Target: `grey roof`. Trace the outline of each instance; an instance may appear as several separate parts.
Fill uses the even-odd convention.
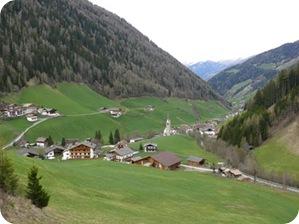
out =
[[[147,158],[151,157],[149,156],[142,156],[144,157],[138,156],[134,156],[136,157],[132,157],[131,160],[134,162]]]
[[[133,150],[128,147],[123,147],[125,148],[117,149],[116,148],[115,153],[120,156],[124,156],[129,154],[133,154],[135,152]]]
[[[65,149],[63,146],[53,145],[52,145],[45,150],[45,154],[47,154],[52,151],[56,149],[58,149],[62,151],[66,150]]]
[[[69,145],[67,149],[70,150],[78,146],[83,145],[87,146],[87,147],[95,149],[96,148],[96,144],[95,144],[91,142],[85,141],[83,142],[78,142],[72,145]]]
[[[30,149],[24,148],[22,149],[18,152],[22,155],[26,155],[31,154],[37,156],[39,156],[39,152],[38,154],[37,150],[33,149]]]
[[[46,142],[47,140],[47,138],[45,137],[38,137],[36,140],[36,142]]]
[[[152,156],[152,158],[160,163],[165,166],[167,166],[167,167],[181,162],[181,160],[176,154],[169,152],[159,152],[161,153]]]
[[[199,157],[193,156],[189,156],[187,160],[189,161],[196,162],[201,162],[205,160],[205,159]]]

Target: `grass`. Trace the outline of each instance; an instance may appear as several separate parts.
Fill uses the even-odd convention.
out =
[[[26,120],[22,118],[18,118],[16,119],[4,121],[0,120],[0,147],[1,147],[8,143],[8,140],[10,140],[14,138],[21,132],[25,129],[30,126],[31,123]]]
[[[184,99],[170,98],[163,99],[152,97],[148,97],[132,98],[120,100],[111,100],[98,94],[83,84],[65,83],[60,83],[55,88],[45,85],[41,85],[25,88],[18,93],[10,95],[3,100],[17,104],[26,103],[32,103],[49,107],[54,107],[65,116],[56,119],[52,119],[33,128],[26,134],[26,138],[31,141],[35,140],[39,136],[47,136],[51,135],[54,140],[59,142],[62,137],[67,137],[83,139],[87,137],[93,137],[96,130],[100,129],[103,134],[106,142],[108,139],[109,132],[119,128],[123,136],[134,134],[144,135],[149,132],[154,131],[159,132],[163,130],[167,116],[169,116],[174,126],[178,126],[184,123],[195,123],[198,118],[195,111],[199,113],[202,121],[214,118],[222,117],[229,111],[216,101],[188,100]],[[99,108],[104,107],[121,107],[127,112],[118,119],[111,118],[108,114],[91,114],[97,112]],[[149,104],[153,105],[157,108],[152,112],[148,112],[144,111],[144,107]],[[7,141],[11,140],[12,133],[3,139]]]
[[[34,164],[39,167],[40,173],[43,177],[41,181],[51,195],[50,204],[46,209],[51,217],[59,219],[59,223],[104,223],[108,224],[117,223],[139,223],[150,224],[159,223],[163,224],[172,223],[197,223],[206,224],[210,223],[249,224],[268,224],[278,224],[290,222],[297,213],[299,206],[299,199],[298,195],[268,188],[263,186],[239,182],[232,180],[194,172],[174,171],[163,171],[155,169],[98,160],[72,161],[61,162],[57,161],[45,161],[26,158],[16,155],[12,149],[9,154],[15,165],[17,173],[20,177],[21,188],[24,192],[28,169]]]
[[[292,176],[297,180],[299,180],[299,155],[297,155],[291,152],[290,151],[286,144],[282,142],[278,139],[273,138],[265,144],[258,148],[255,153],[258,162],[261,167],[268,171],[274,171],[281,174],[286,173],[287,173]]]
[[[269,172],[274,171],[281,174],[286,173],[294,178],[299,182],[299,138],[298,140],[299,132],[299,119],[298,117],[296,122],[296,120],[285,127],[279,129],[281,130],[277,133],[260,147],[255,150],[255,155],[260,166]]]
[[[215,155],[211,153],[206,151],[199,147],[194,139],[188,136],[182,135],[174,135],[176,136],[161,137],[157,137],[150,140],[145,140],[140,142],[132,143],[131,145],[134,149],[138,150],[139,148],[139,144],[147,143],[149,142],[158,144],[158,147],[160,151],[168,151],[176,153],[178,155],[185,161],[190,155],[197,156],[204,158],[209,162],[211,163],[215,163],[219,161],[220,159]]]

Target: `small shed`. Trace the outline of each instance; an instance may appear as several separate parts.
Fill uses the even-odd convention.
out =
[[[149,163],[150,156],[142,156],[144,157],[138,156],[134,156],[136,157],[132,157],[131,160],[132,164],[137,164],[144,165]]]
[[[203,158],[198,157],[194,156],[189,156],[187,160],[188,164],[188,165],[193,166],[199,167],[204,165],[205,161],[205,159]]]

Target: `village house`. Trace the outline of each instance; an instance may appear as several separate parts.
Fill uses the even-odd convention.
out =
[[[62,160],[75,159],[92,159],[97,157],[98,156],[95,151],[96,150],[96,146],[95,144],[90,142],[85,141],[83,142],[78,142],[72,145],[69,145],[68,148],[63,151],[63,153]]]
[[[147,152],[155,152],[159,149],[158,148],[157,144],[151,143],[147,143],[143,145],[144,151]]]
[[[122,112],[120,108],[110,108],[109,111],[110,115],[112,116],[110,117],[116,118],[120,117],[122,114]]]
[[[173,170],[179,168],[181,161],[181,159],[180,158],[176,156],[176,154],[169,152],[159,152],[161,153],[151,156],[151,157],[149,161],[152,165],[153,167],[166,170]]]
[[[128,142],[126,140],[122,140],[120,141],[116,144],[116,148],[120,149],[121,148],[127,147],[128,146]]]
[[[33,158],[39,158],[40,156],[40,155],[36,149],[32,149],[24,148],[22,149],[18,152],[18,153],[22,155],[23,156]]]
[[[125,148],[122,148],[114,150],[115,158],[117,160],[123,162],[128,159],[132,157],[133,157],[134,153],[135,154],[139,152],[134,151],[128,147],[123,147]]]
[[[55,145],[53,145],[49,147],[45,150],[44,155],[46,159],[54,159],[60,157],[64,156],[63,155],[63,153],[65,149],[64,147]]]
[[[138,156],[134,156],[136,157],[132,157],[131,160],[132,164],[137,164],[145,166],[149,166],[153,165],[148,161],[150,160],[150,156],[142,156],[144,157]]]
[[[24,112],[25,115],[30,114],[34,114],[38,113],[38,111],[37,107],[30,103],[26,103],[28,104],[23,104]]]
[[[104,159],[105,160],[109,161],[113,161],[117,158],[116,157],[114,153],[106,153]]]
[[[193,166],[199,167],[204,165],[205,161],[205,159],[199,157],[193,156],[189,156],[187,160],[188,164],[188,165]]]
[[[155,110],[155,106],[151,105],[148,105],[144,107],[144,110],[150,112],[154,111]]]
[[[132,143],[140,141],[141,141],[145,138],[140,137],[135,138],[130,139],[130,141],[128,142]]]
[[[41,147],[43,148],[48,146],[48,138],[44,137],[40,137],[38,138],[37,138],[36,142],[36,146]]]
[[[34,114],[30,114],[26,115],[26,117],[27,121],[32,122],[36,122],[38,119],[38,117]]]
[[[56,117],[54,116],[59,116],[59,114],[56,109],[52,108],[40,108],[38,111],[41,115],[45,116]]]

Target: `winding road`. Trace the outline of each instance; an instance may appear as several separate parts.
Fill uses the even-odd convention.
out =
[[[20,134],[8,144],[1,148],[3,149],[3,150],[8,148],[14,145],[14,143],[18,142],[30,129],[54,117],[46,117],[48,118],[44,118],[34,123],[30,126],[27,128]]]

